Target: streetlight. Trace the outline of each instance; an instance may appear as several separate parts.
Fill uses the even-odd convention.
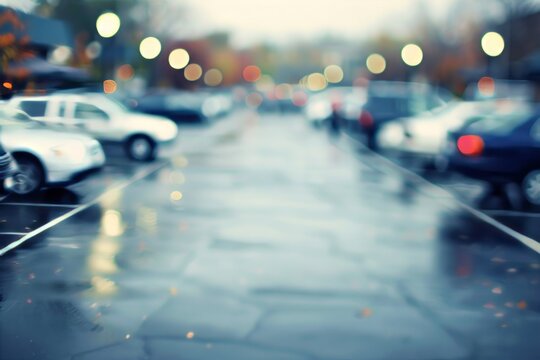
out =
[[[146,59],[150,60],[155,58],[160,54],[161,50],[161,43],[157,38],[153,37],[147,37],[141,41],[139,48],[141,56]]]
[[[344,76],[344,73],[342,68],[338,65],[328,65],[324,70],[324,75],[328,83],[339,83],[343,80]]]
[[[411,43],[406,45],[402,48],[401,55],[403,62],[407,65],[411,67],[415,67],[421,64],[423,57],[423,52],[420,46]]]
[[[185,67],[189,64],[190,58],[189,54],[185,49],[179,48],[171,51],[168,58],[169,64],[173,69],[177,69],[177,70],[181,69]]]
[[[481,44],[482,48],[486,55],[492,57],[496,57],[502,54],[505,47],[505,43],[504,39],[500,33],[494,32],[488,32],[484,34],[481,40]]]
[[[386,67],[386,62],[385,58],[381,55],[376,53],[369,55],[367,59],[366,60],[366,66],[369,71],[373,74],[377,75],[382,73],[385,71]]]
[[[114,36],[119,31],[121,24],[120,18],[116,14],[111,12],[107,12],[99,16],[96,21],[96,28],[100,36],[104,38],[110,38]]]

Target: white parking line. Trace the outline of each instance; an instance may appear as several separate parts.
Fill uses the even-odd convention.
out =
[[[126,181],[113,185],[100,195],[90,202],[83,204],[60,216],[26,234],[16,241],[11,243],[0,250],[0,257],[21,245],[27,241],[51,228],[56,225],[97,204],[103,199],[111,193],[121,190],[161,169],[166,166],[169,162],[161,162],[154,166],[150,166],[138,172],[132,177]]]
[[[436,193],[438,193],[453,200],[457,204],[477,218],[491,225],[507,235],[519,241],[534,251],[540,254],[540,242],[520,233],[496,220],[487,214],[472,207],[460,200],[457,196],[445,189],[433,183],[414,172],[395,163],[387,158],[369,149],[363,144],[347,134],[344,134],[352,141],[361,146],[379,161],[417,181],[423,183]],[[361,158],[356,152],[352,152],[357,158]],[[442,198],[436,197],[436,201]]]
[[[0,206],[19,206],[40,207],[50,207],[71,208],[76,208],[80,206],[80,205],[65,204],[61,204],[41,203],[28,203],[6,202],[4,203],[0,202]]]
[[[515,211],[509,210],[483,210],[484,213],[494,216],[515,217],[525,217],[540,218],[540,213],[530,212]]]

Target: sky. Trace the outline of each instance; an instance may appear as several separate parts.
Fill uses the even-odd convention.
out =
[[[189,11],[190,25],[194,32],[206,32],[214,30],[227,30],[231,32],[236,43],[245,45],[262,40],[273,42],[285,42],[298,39],[307,39],[326,34],[337,35],[349,38],[364,38],[384,30],[396,33],[407,31],[417,14],[424,10],[436,18],[444,16],[450,5],[456,0],[225,0],[183,0]]]
[[[150,0],[158,7],[165,5],[173,12],[179,8],[171,5],[176,3],[188,12],[175,23],[171,24],[172,35],[181,38],[201,36],[216,31],[226,31],[231,33],[233,43],[238,46],[246,46],[263,41],[279,44],[301,40],[308,40],[326,35],[331,35],[351,39],[363,39],[378,34],[382,31],[406,35],[421,12],[426,12],[435,19],[442,19],[456,0],[166,0]],[[31,0],[0,0],[0,4],[6,4],[27,10],[31,9]]]

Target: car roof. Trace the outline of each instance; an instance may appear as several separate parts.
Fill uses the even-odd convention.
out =
[[[11,99],[10,101],[14,102],[21,101],[48,101],[52,99],[56,99],[63,98],[63,99],[68,98],[72,100],[83,100],[91,98],[100,98],[104,96],[103,94],[95,93],[86,93],[82,94],[78,93],[74,94],[75,93],[64,93],[60,94],[55,94],[35,96],[18,96]]]

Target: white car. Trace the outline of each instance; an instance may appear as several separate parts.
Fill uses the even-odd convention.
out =
[[[378,135],[378,143],[381,148],[388,149],[398,150],[409,153],[426,156],[436,156],[439,152],[446,139],[448,131],[459,127],[470,117],[480,113],[481,102],[454,102],[433,111],[429,111],[413,117],[402,118],[397,121],[389,123],[382,128]]]
[[[25,111],[33,118],[53,126],[86,133],[105,143],[109,142],[122,144],[128,156],[134,160],[145,161],[153,160],[157,155],[159,146],[172,142],[177,138],[178,130],[175,123],[163,117],[145,114],[133,113],[121,104],[105,94],[91,93],[81,94],[65,93],[38,97],[16,97],[10,100],[10,104],[15,106]]]
[[[320,93],[315,94],[310,97],[304,109],[304,113],[305,117],[310,124],[316,127],[320,127],[331,117],[333,110],[333,106],[337,105],[341,107],[340,114],[345,118],[352,116],[350,113],[360,107],[365,103],[367,94],[365,88],[355,87],[332,87]]]
[[[412,117],[399,119],[384,126],[379,132],[377,141],[381,149],[400,152],[400,154],[411,155],[425,164],[438,165],[438,161],[443,159],[441,153],[446,144],[448,132],[459,128],[473,117],[496,112],[501,113],[514,111],[528,105],[520,101],[510,100],[495,100],[493,101],[474,101],[452,102],[441,108]]]
[[[0,143],[14,158],[18,166],[18,172],[25,176],[17,176],[7,179],[5,184],[7,189],[16,193],[25,194],[36,192],[42,187],[66,185],[80,180],[93,171],[101,168],[105,163],[105,156],[101,146],[98,141],[88,136],[80,134],[65,133],[48,129],[38,122],[33,120],[24,112],[8,106],[0,106]]]

